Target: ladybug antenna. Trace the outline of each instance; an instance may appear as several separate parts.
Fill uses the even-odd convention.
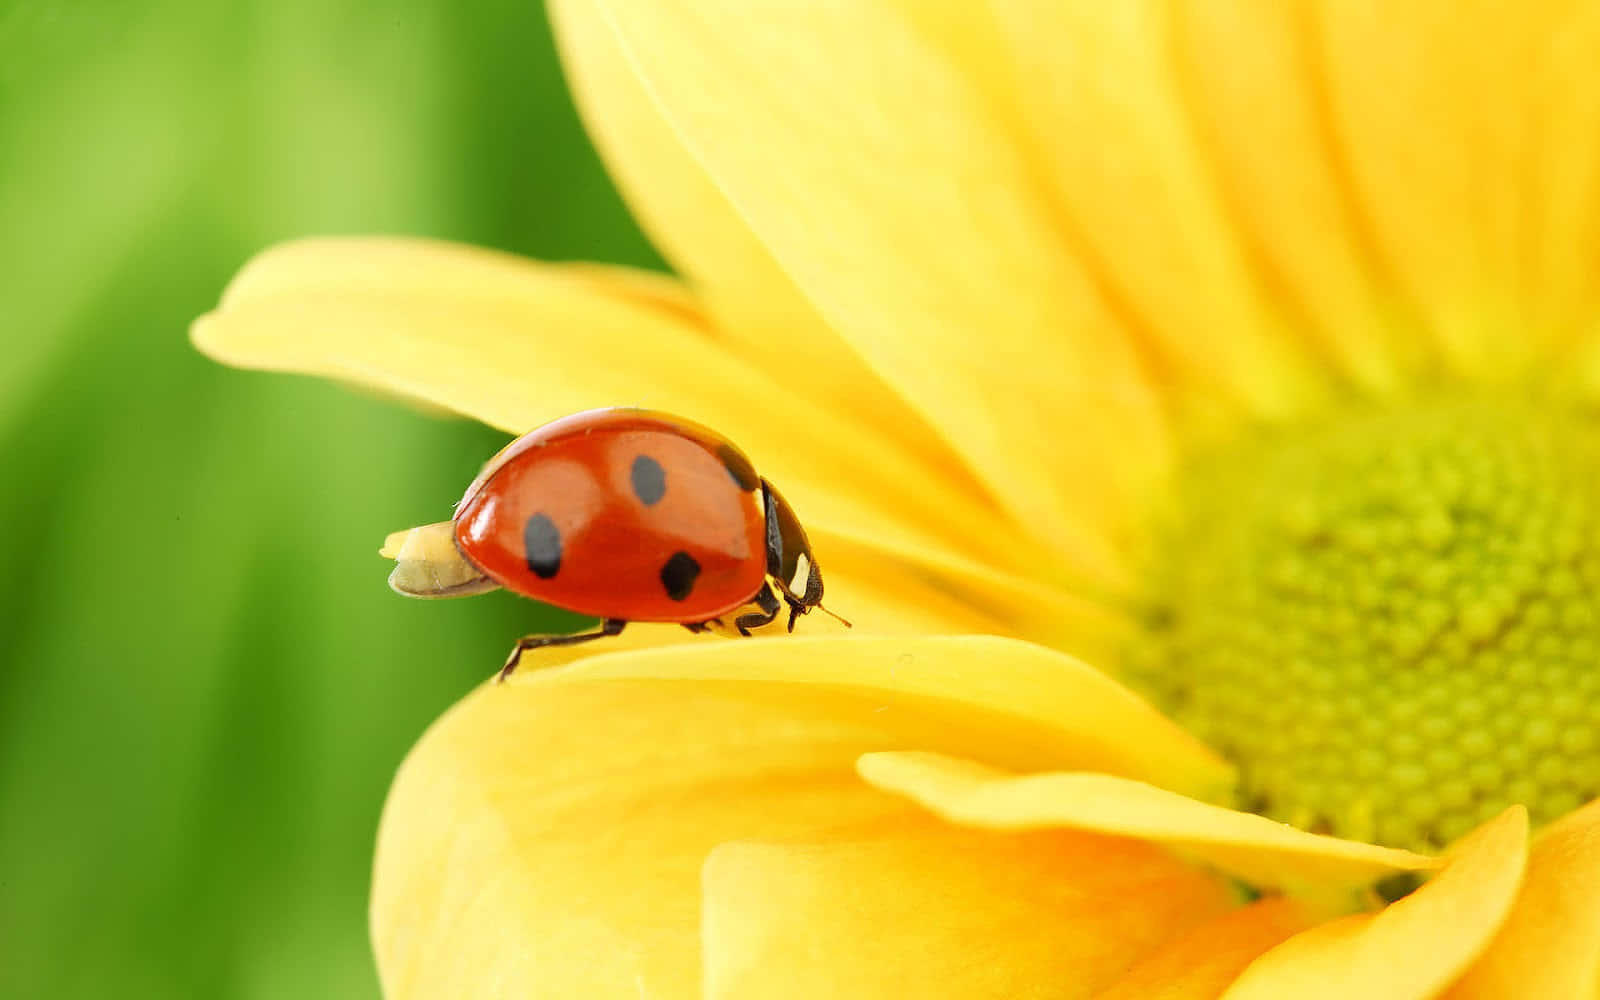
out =
[[[814,607],[824,612],[848,628],[853,627],[852,623],[841,616],[835,613],[818,603]]]

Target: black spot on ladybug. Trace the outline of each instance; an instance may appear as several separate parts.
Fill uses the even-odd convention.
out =
[[[666,487],[664,469],[656,460],[645,455],[640,455],[635,458],[630,471],[632,488],[640,501],[647,506],[657,503],[664,495]]]
[[[531,516],[525,523],[523,534],[527,563],[530,570],[540,578],[548,579],[556,575],[560,568],[562,553],[562,542],[559,531],[550,517],[542,513]]]
[[[739,488],[747,492],[753,491],[760,485],[760,480],[748,458],[730,444],[724,443],[718,447],[717,454],[732,478]]]
[[[671,556],[662,567],[660,574],[661,581],[669,597],[675,601],[683,601],[690,595],[701,569],[697,561],[685,551],[678,551]]]

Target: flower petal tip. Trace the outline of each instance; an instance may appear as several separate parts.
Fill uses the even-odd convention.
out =
[[[1439,859],[1401,850],[1314,834],[1263,817],[1213,805],[1143,782],[1101,773],[1067,772],[1012,774],[972,761],[926,752],[875,752],[858,758],[857,771],[869,785],[904,796],[956,824],[1011,831],[1051,828],[1084,830],[1155,841],[1236,876],[1255,887],[1274,888],[1309,898],[1347,899],[1352,891],[1394,872],[1431,870],[1442,864]]]

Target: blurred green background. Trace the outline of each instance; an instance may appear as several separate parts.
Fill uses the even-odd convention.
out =
[[[185,332],[243,261],[267,243],[306,233],[392,232],[453,238],[544,257],[658,264],[618,201],[585,140],[566,95],[543,11],[537,2],[318,0],[86,2],[0,0],[0,502],[0,971],[0,997],[376,997],[364,915],[374,830],[391,773],[429,722],[498,665],[512,636],[539,626],[535,606],[500,594],[459,602],[408,602],[388,592],[377,548],[387,531],[438,518],[504,436],[461,421],[438,420],[316,380],[224,370],[191,350]]]

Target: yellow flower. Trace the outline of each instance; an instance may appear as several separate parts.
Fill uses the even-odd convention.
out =
[[[514,432],[595,404],[638,404],[683,413],[737,439],[807,520],[836,607],[859,626],[848,636],[810,619],[793,639],[727,642],[649,627],[479,690],[435,724],[400,770],[380,831],[371,917],[380,972],[390,997],[572,996],[1587,997],[1600,992],[1600,653],[1597,428],[1600,189],[1600,4],[994,3],[561,0],[554,10],[571,78],[598,144],[682,282],[604,267],[535,264],[422,240],[311,240],[267,251],[194,329],[200,347],[229,363],[340,376],[444,406]]]

